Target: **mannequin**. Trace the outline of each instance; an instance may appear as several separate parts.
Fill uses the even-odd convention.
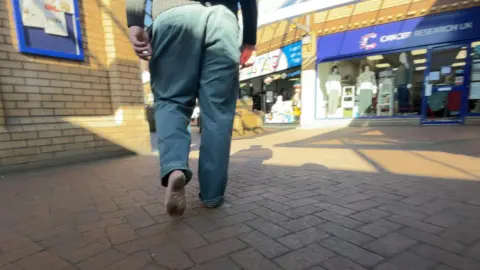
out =
[[[300,83],[295,83],[293,87],[295,93],[292,98],[293,113],[295,118],[295,121],[297,121],[300,119],[301,111],[301,87]]]
[[[333,66],[330,74],[328,75],[326,83],[326,87],[328,98],[327,116],[335,116],[339,103],[339,99],[341,95],[341,76],[338,70],[338,66]]]
[[[410,109],[410,90],[412,87],[411,83],[413,75],[413,65],[410,61],[406,52],[402,52],[399,57],[400,64],[397,70],[396,75],[395,84],[396,90],[398,97],[398,107],[400,113],[408,113]]]
[[[377,116],[382,116],[382,108],[388,107],[389,110],[388,115],[393,117],[394,97],[394,81],[392,69],[391,68],[384,71],[383,74],[384,74],[380,80],[379,85],[379,92],[377,98]]]
[[[368,111],[372,104],[372,99],[374,94],[376,94],[377,88],[375,74],[374,72],[370,70],[370,66],[366,65],[363,70],[365,70],[357,78],[357,94],[359,97],[358,112],[359,116],[365,115]]]
[[[283,114],[285,110],[284,107],[283,97],[284,96],[280,95],[278,96],[277,96],[275,104],[273,105],[271,110],[272,114]]]

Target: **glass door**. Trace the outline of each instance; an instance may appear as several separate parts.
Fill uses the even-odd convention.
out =
[[[427,59],[427,66],[425,74],[422,117],[422,124],[463,124],[467,105],[466,100],[470,78],[470,46],[466,44],[464,45],[459,45],[430,48]]]

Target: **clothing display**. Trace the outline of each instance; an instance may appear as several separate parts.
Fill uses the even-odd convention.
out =
[[[402,85],[404,86],[400,86],[397,88],[398,102],[398,109],[399,113],[408,113],[410,110],[410,94],[407,85]]]
[[[358,116],[364,115],[368,112],[372,105],[373,96],[376,92],[377,88],[376,83],[375,73],[371,71],[367,65],[364,72],[360,74],[357,80],[357,94],[359,95],[358,108],[357,112]]]
[[[341,75],[337,73],[333,73],[329,75],[327,79],[326,86],[328,97],[327,111],[327,115],[331,116],[335,115],[339,105],[339,102],[341,94]]]
[[[392,78],[390,77],[385,77],[387,78],[382,78],[379,85],[379,89],[377,99],[377,116],[381,116],[382,114],[382,109],[387,108],[388,108],[388,115],[391,116],[393,115],[394,99],[394,83]]]

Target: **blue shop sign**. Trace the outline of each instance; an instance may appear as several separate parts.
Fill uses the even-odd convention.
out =
[[[396,50],[413,47],[428,46],[428,45],[455,42],[465,40],[472,40],[480,37],[480,31],[479,27],[480,21],[480,8],[472,8],[465,10],[445,13],[417,18],[359,29],[325,36],[318,38],[317,45],[317,63],[340,58],[346,58],[354,56],[370,54]]]
[[[301,66],[302,60],[302,43],[303,42],[299,41],[268,53],[260,55],[255,58],[255,62],[253,66],[246,68],[240,70],[240,80],[244,80],[281,71],[295,67]]]

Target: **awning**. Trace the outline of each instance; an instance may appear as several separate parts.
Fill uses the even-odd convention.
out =
[[[283,20],[300,16],[304,14],[316,11],[330,9],[334,7],[352,3],[361,2],[361,0],[334,0],[330,1],[326,0],[258,0],[258,26],[261,26]]]

